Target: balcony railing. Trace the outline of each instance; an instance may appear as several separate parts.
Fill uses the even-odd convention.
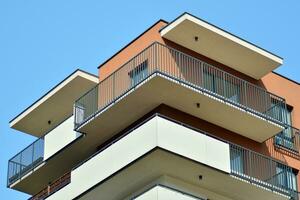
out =
[[[45,143],[45,139],[48,134],[50,134],[63,123],[67,121],[70,117],[69,115],[68,117],[55,126],[54,127],[32,143],[8,161],[8,169],[7,186],[9,186],[19,180],[27,174],[32,171],[39,165],[44,161],[44,156],[46,156],[44,150]]]
[[[274,137],[274,145],[277,147],[282,148],[286,150],[290,151],[293,153],[299,153],[300,143],[300,130],[294,127],[290,126],[288,126],[288,127]]]
[[[230,144],[231,174],[237,177],[250,182],[250,183],[265,187],[273,191],[278,192],[293,197],[294,195],[294,191],[297,191],[297,185],[296,176],[293,172],[292,168],[286,165],[271,158],[255,152],[244,148],[238,145]]]
[[[286,105],[284,99],[273,94],[260,87],[219,69],[213,66],[182,52],[159,43],[155,42],[130,60],[109,76],[85,94],[75,102],[75,129],[81,125],[96,114],[120,98],[129,91],[153,75],[159,74],[180,82],[232,104],[257,115],[281,125],[284,125],[286,121]]]
[[[7,184],[10,185],[20,179],[25,175],[31,171],[42,162],[43,162],[44,154],[44,137],[41,137],[35,141],[19,153],[9,160],[8,165],[8,175]]]
[[[59,190],[65,186],[70,183],[71,179],[71,172],[68,172],[61,177],[56,180],[45,188],[35,195],[28,199],[31,200],[41,200],[45,199],[52,194]]]

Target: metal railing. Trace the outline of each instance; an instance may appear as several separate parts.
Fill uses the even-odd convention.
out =
[[[300,130],[294,127],[290,126],[288,126],[288,127],[274,137],[274,145],[277,147],[285,149],[290,151],[294,153],[299,153],[300,143]]]
[[[286,121],[286,105],[284,99],[275,95],[256,85],[239,78],[233,75],[182,52],[159,43],[155,42],[135,56],[113,73],[81,97],[75,103],[75,128],[79,127],[83,123],[115,101],[120,98],[133,88],[145,81],[153,75],[159,74],[185,84],[196,89],[214,96],[227,102],[281,125],[285,125]]]
[[[19,153],[9,160],[8,165],[8,172],[7,185],[10,185],[20,179],[25,175],[31,171],[38,165],[42,162],[43,162],[44,154],[44,137],[41,137],[35,141]]]
[[[230,154],[231,174],[237,177],[245,180],[257,185],[262,186],[269,189],[292,197],[294,195],[294,191],[297,190],[297,185],[296,176],[293,172],[292,168],[282,163],[271,158],[250,150],[234,144],[230,144]]]
[[[43,135],[28,146],[9,160],[8,163],[7,185],[8,186],[19,180],[28,173],[32,171],[36,167],[44,161],[44,140],[45,136],[61,125],[63,123],[71,117],[69,116],[63,120],[55,126],[48,131]]]
[[[296,191],[294,191],[293,193],[293,197],[292,195],[291,200],[300,200],[300,192]]]
[[[35,195],[34,195],[28,199],[31,200],[41,200],[45,199],[52,194],[56,192],[71,182],[71,172],[68,172],[59,178]]]

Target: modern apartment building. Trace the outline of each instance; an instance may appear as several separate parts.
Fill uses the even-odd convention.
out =
[[[184,13],[170,23],[160,20],[99,66],[98,77],[78,69],[9,122],[10,127],[39,138],[9,160],[7,184],[10,188],[32,195],[30,199],[65,200],[73,199],[88,200],[178,200],[277,200],[298,199],[300,159],[299,129],[300,125],[300,84],[274,72],[283,62],[282,58],[188,13]]]

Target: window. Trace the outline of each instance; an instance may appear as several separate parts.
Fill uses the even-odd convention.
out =
[[[233,149],[231,152],[231,166],[232,172],[236,173],[237,174],[244,174],[243,156],[242,150],[237,149]]]
[[[203,80],[203,87],[208,90],[217,94],[221,95],[225,97],[231,101],[236,103],[240,103],[240,87],[239,85],[232,82],[232,81],[221,78],[222,76],[223,78],[222,74],[218,74],[212,71],[209,71],[209,69],[204,69]]]
[[[232,83],[229,81],[225,81],[225,93],[226,91],[225,97],[226,97],[230,100],[237,103],[240,103],[240,89],[239,85]]]
[[[268,109],[266,114],[274,119],[275,119],[281,122],[286,123],[287,123],[286,115],[288,111],[285,107],[285,104],[284,104],[279,100],[271,97],[270,108]]]
[[[215,93],[218,93],[219,94],[220,87],[217,86],[220,86],[222,84],[222,80],[216,75],[212,72],[211,72],[207,69],[208,70],[204,70],[203,78],[204,80],[204,88]]]
[[[292,190],[297,191],[296,176],[296,174],[290,169],[288,169],[283,165],[279,163],[278,163],[276,167],[276,173],[275,177],[276,185],[283,187],[287,189],[291,189]]]
[[[284,130],[275,137],[275,144],[280,145],[291,150],[295,150],[294,136],[293,133],[292,124],[291,113],[291,109],[288,109],[287,112],[287,124],[289,127]]]
[[[131,86],[134,86],[143,80],[148,76],[148,60],[146,60],[137,66],[132,70],[128,73],[130,77],[131,81]]]

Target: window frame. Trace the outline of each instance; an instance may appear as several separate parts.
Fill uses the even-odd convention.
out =
[[[235,103],[241,104],[241,85],[225,79],[220,76],[221,75],[216,74],[208,69],[204,69],[203,72],[203,88],[204,88],[214,93],[222,96],[226,98]],[[235,88],[230,90],[231,91],[235,91],[232,96],[228,95],[229,88]],[[220,93],[219,91],[221,88],[222,90],[221,94],[218,93]],[[222,88],[218,87],[218,85],[222,85]]]
[[[131,87],[135,86],[136,85],[146,78],[149,74],[148,63],[148,59],[146,59],[146,60],[142,62],[131,70],[128,74],[130,78],[130,83]]]

